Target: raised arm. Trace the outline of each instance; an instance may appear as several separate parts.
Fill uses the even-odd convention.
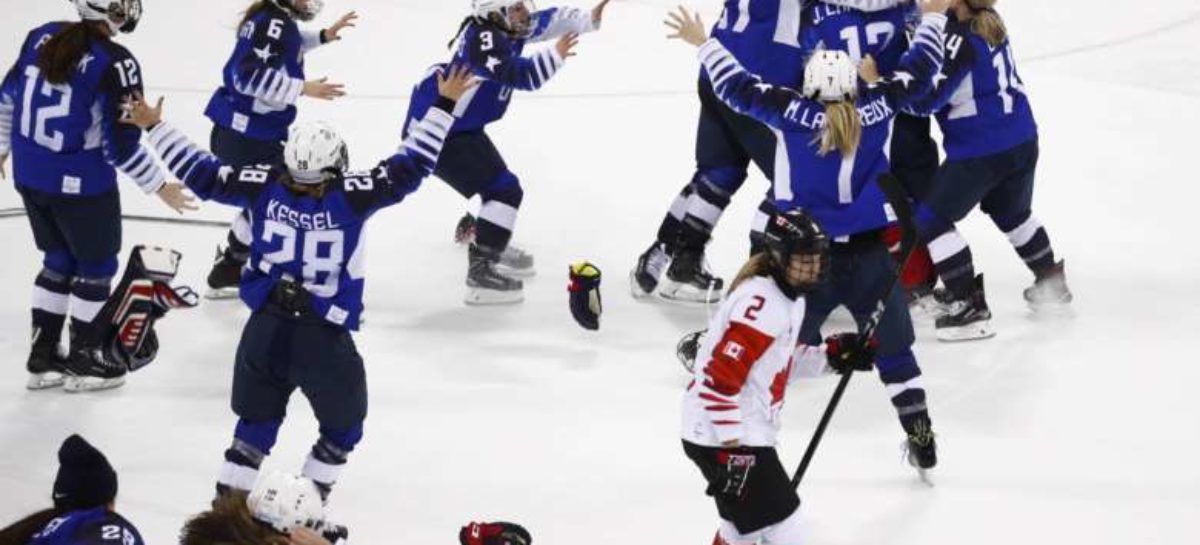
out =
[[[530,43],[555,39],[568,34],[582,34],[599,30],[603,20],[603,14],[610,0],[603,0],[591,10],[584,10],[573,7],[554,7],[536,12],[533,16],[532,34],[529,39]]]
[[[909,48],[901,58],[895,71],[882,77],[876,72],[874,61],[866,58],[860,71],[864,80],[874,89],[881,90],[897,108],[906,109],[915,103],[930,96],[933,92],[937,77],[943,68],[945,54],[943,46],[947,17],[943,12],[928,11],[922,14],[921,20],[915,31]]]
[[[103,76],[102,87],[102,147],[106,161],[131,179],[147,194],[157,192],[166,182],[165,175],[148,150],[141,143],[142,132],[138,127],[118,122],[126,115],[124,109],[125,101],[142,93],[142,72],[136,59],[126,53],[115,58]]]
[[[947,31],[944,50],[946,58],[941,72],[934,77],[932,90],[925,97],[910,103],[906,109],[909,113],[920,115],[932,115],[940,110],[950,103],[970,73],[975,60],[975,52],[967,38],[961,34]]]

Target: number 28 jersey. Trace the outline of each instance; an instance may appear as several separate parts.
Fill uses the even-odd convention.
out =
[[[683,407],[682,439],[697,445],[715,447],[736,439],[743,446],[774,446],[780,425],[779,418],[788,385],[797,378],[819,376],[828,372],[822,347],[796,346],[805,311],[805,298],[793,299],[784,294],[769,277],[754,277],[742,283],[728,296],[710,321],[708,331],[695,359],[694,376],[685,393]]]
[[[118,122],[122,115],[122,101],[142,90],[142,76],[139,64],[126,48],[108,39],[94,39],[65,83],[49,83],[37,63],[41,48],[68,23],[57,22],[44,25],[30,32],[23,45],[18,59],[6,75],[0,88],[0,156],[12,150],[14,180],[19,185],[46,193],[73,196],[93,196],[115,190],[118,169],[128,176],[146,192],[156,191],[165,181],[165,176],[149,152],[140,145],[141,129]]]
[[[72,511],[53,519],[30,539],[29,545],[143,545],[144,541],[136,528],[119,514],[109,511],[104,506],[92,509]]]
[[[193,144],[180,131],[162,122],[150,132],[150,140],[169,167],[197,196],[249,210],[252,226],[251,258],[243,272],[239,295],[253,311],[264,306],[279,281],[300,283],[311,295],[313,309],[328,322],[357,331],[363,306],[365,259],[364,229],[366,221],[379,209],[402,202],[432,172],[454,119],[448,112],[454,108],[451,101],[443,99],[413,126],[398,152],[368,172],[342,172],[327,182],[321,198],[298,194],[280,182],[288,173],[280,166],[250,166],[233,169]]]

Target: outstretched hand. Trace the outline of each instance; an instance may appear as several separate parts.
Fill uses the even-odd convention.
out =
[[[437,79],[437,85],[440,96],[456,101],[458,101],[466,92],[475,87],[480,83],[467,66],[463,65],[451,66],[448,72],[444,71],[438,74]]]
[[[576,55],[573,50],[578,44],[579,35],[575,33],[568,33],[559,39],[555,46],[556,49],[561,58],[565,60]]]
[[[158,197],[169,207],[179,214],[182,214],[187,211],[195,211],[199,209],[195,204],[195,198],[190,195],[183,184],[177,183],[168,183],[161,186],[157,193]]]
[[[337,83],[328,83],[328,77],[323,77],[319,79],[305,81],[302,88],[302,95],[322,100],[331,100],[345,96],[344,85]]]
[[[143,96],[139,93],[135,93],[132,97],[126,100],[122,107],[128,115],[120,120],[121,123],[137,126],[145,131],[162,122],[163,102],[163,98],[159,97],[154,107],[149,106],[145,101]]]
[[[345,28],[352,28],[356,27],[355,22],[358,18],[357,12],[352,11],[345,14],[340,18],[330,27],[322,31],[326,43],[341,40],[340,31]]]
[[[592,9],[592,18],[593,26],[598,29],[602,25],[604,12],[607,6],[612,0],[603,0]]]
[[[705,26],[698,13],[690,13],[680,5],[676,12],[669,12],[669,20],[664,21],[665,25],[676,32],[667,36],[671,39],[679,39],[697,47],[703,44],[707,39],[707,34],[705,30]]]

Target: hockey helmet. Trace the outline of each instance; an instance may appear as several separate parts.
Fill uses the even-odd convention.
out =
[[[801,292],[812,291],[825,281],[828,276],[830,262],[828,254],[830,242],[828,236],[814,219],[802,210],[795,210],[774,215],[768,222],[764,235],[765,252],[770,263],[772,275],[781,286],[789,286]]]
[[[270,0],[273,4],[286,11],[298,20],[306,22],[311,21],[317,17],[323,9],[324,4],[324,0],[307,0],[302,8],[296,6],[296,0]]]
[[[141,0],[71,0],[75,5],[81,19],[89,21],[101,21],[107,24],[112,33],[130,33],[135,30],[143,12]]]
[[[858,92],[858,71],[855,63],[846,52],[835,50],[820,50],[815,52],[806,64],[802,91],[804,96],[810,99],[826,102],[837,102],[854,100]]]
[[[313,529],[320,528],[324,520],[324,511],[323,502],[316,484],[310,479],[280,472],[266,472],[259,477],[247,498],[247,506],[255,519],[285,534],[302,527]]]
[[[533,0],[472,0],[472,14],[477,20],[491,22],[499,26],[505,31],[514,36],[521,37],[529,36],[533,29],[533,13],[537,11]]]
[[[330,171],[340,172],[349,167],[348,149],[343,139],[330,124],[322,122],[313,122],[295,126],[290,130],[284,151],[285,162],[294,181],[301,184],[309,185],[323,183]]]

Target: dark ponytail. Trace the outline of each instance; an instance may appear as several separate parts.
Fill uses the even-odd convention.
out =
[[[27,545],[31,540],[33,536],[45,528],[51,520],[61,515],[62,511],[53,508],[37,512],[7,527],[0,530],[0,545]]]
[[[447,48],[453,48],[455,41],[457,41],[462,34],[464,30],[475,18],[472,16],[467,16],[461,23],[457,31],[452,39],[447,43]]]
[[[94,41],[107,40],[108,36],[97,26],[105,23],[85,22],[68,23],[39,49],[36,64],[50,84],[62,84],[67,82],[75,71],[77,66]]]

